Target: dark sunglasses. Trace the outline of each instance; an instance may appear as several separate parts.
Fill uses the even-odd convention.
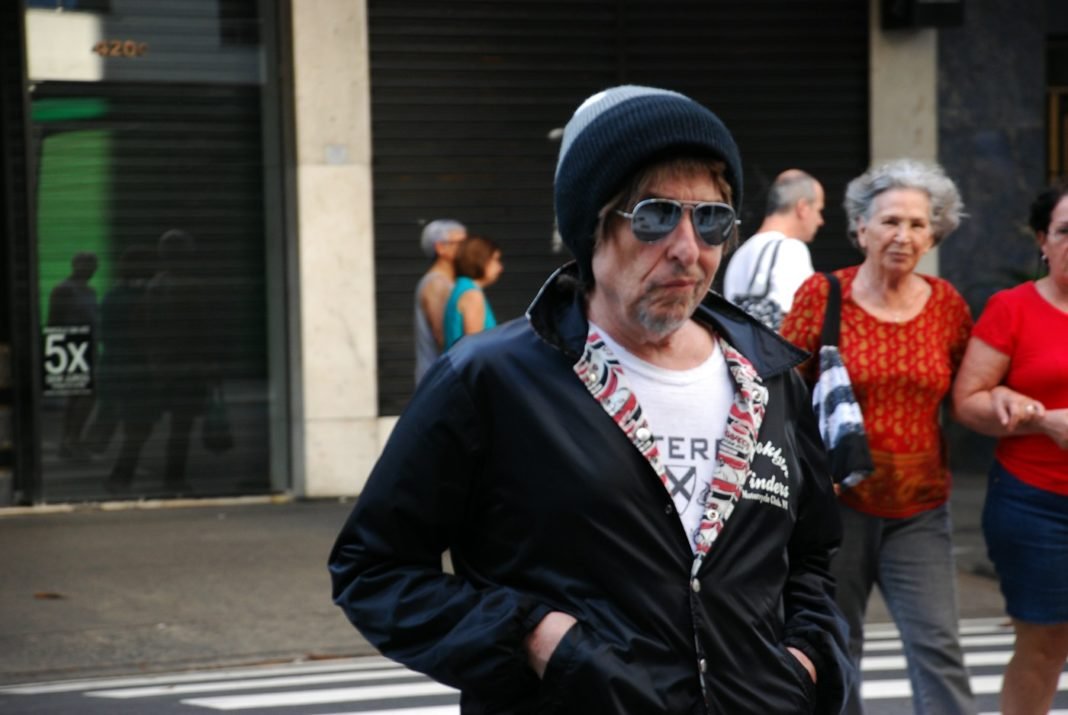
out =
[[[732,236],[736,225],[740,224],[732,207],[727,204],[718,202],[687,202],[661,198],[650,198],[638,202],[629,213],[616,209],[617,214],[630,219],[632,231],[639,241],[650,243],[658,241],[670,234],[679,224],[687,208],[691,209],[691,220],[695,231],[708,246],[717,246],[723,244]]]

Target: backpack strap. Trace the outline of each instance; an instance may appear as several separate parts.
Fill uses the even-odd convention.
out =
[[[821,336],[821,345],[837,346],[839,341],[841,313],[841,288],[839,280],[836,276],[829,272],[823,274],[829,283],[829,290]]]
[[[778,239],[773,242],[766,243],[762,248],[757,258],[746,294],[753,297],[760,298],[765,298],[770,290],[770,283],[771,273],[774,267],[779,249],[783,239]],[[754,287],[760,274],[760,267],[763,261],[764,256],[769,247],[774,246],[771,258],[764,279],[764,290],[759,294],[754,294]]]

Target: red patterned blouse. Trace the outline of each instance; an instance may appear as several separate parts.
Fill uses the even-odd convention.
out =
[[[949,282],[923,275],[933,291],[918,316],[902,323],[884,322],[870,315],[852,300],[851,288],[858,266],[835,271],[842,285],[840,350],[862,411],[876,472],[856,487],[843,490],[840,498],[845,504],[861,512],[885,518],[904,518],[940,506],[948,499],[950,480],[939,423],[939,407],[961,362],[972,324],[969,307]],[[790,342],[817,355],[829,286],[823,274],[816,273],[801,286],[780,331]],[[800,369],[809,382],[815,382],[818,360],[810,359]]]

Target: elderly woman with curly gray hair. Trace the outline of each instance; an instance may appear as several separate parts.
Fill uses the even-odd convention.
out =
[[[843,524],[842,546],[832,563],[839,604],[849,622],[851,655],[858,665],[862,654],[864,617],[871,590],[877,584],[904,640],[915,713],[975,713],[975,705],[960,647],[948,501],[950,478],[938,414],[962,359],[972,324],[968,305],[947,281],[915,272],[920,258],[960,225],[962,203],[956,187],[939,166],[912,160],[898,160],[871,168],[848,184],[844,204],[849,220],[849,237],[864,256],[861,264],[833,272],[841,286],[839,348],[859,403],[875,469],[865,480],[840,490],[839,501]],[[801,286],[780,332],[796,345],[818,355],[830,284],[826,274],[816,273]],[[819,361],[811,359],[799,369],[810,382],[816,382]],[[862,713],[858,683],[850,697],[846,712]]]

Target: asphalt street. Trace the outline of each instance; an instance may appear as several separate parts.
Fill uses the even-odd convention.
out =
[[[304,663],[290,663],[227,669],[210,669],[162,674],[125,676],[0,687],[0,712],[28,715],[77,712],[82,715],[194,715],[209,710],[284,715],[459,715],[458,692],[383,658],[371,656]],[[902,643],[896,630],[887,624],[868,624],[861,692],[867,715],[912,715],[913,706]],[[1011,655],[1014,634],[1002,618],[964,620],[960,624],[961,640],[979,715],[996,715],[1003,670]],[[1050,715],[1068,715],[1068,669],[1067,665]]]

